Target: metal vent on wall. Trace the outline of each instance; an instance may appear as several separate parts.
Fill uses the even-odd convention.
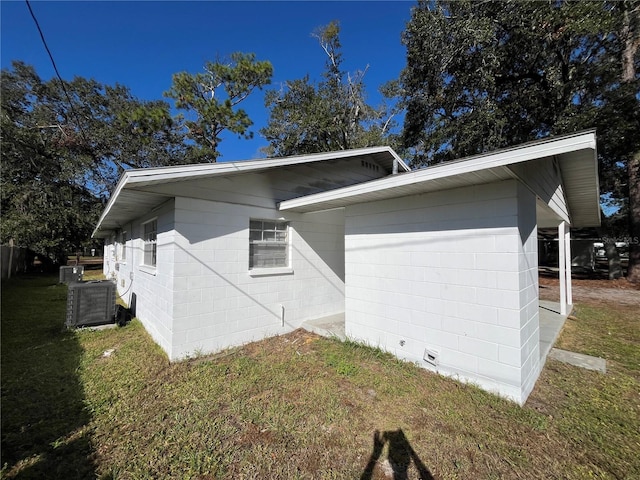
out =
[[[61,266],[59,272],[59,283],[63,283],[78,282],[82,280],[84,270],[84,266]]]
[[[68,328],[109,324],[114,322],[116,299],[116,283],[107,279],[102,281],[80,282],[70,283],[68,289],[66,325]]]

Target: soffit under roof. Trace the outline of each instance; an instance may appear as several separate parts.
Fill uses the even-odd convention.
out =
[[[565,195],[571,217],[571,224],[575,227],[587,227],[600,225],[599,188],[595,139],[595,133],[590,131],[532,142],[519,146],[451,162],[405,174],[389,177],[328,192],[321,193],[282,202],[279,207],[282,211],[309,212],[339,208],[354,204],[425,193],[504,180],[517,177],[509,168],[510,164],[539,160],[551,156],[557,159],[560,167]],[[543,212],[545,226],[558,220],[550,216],[549,212]]]
[[[363,161],[378,165],[383,169],[383,173],[391,174],[396,163],[399,171],[411,170],[390,147],[372,147],[367,148],[280,158],[206,164],[188,165],[131,170],[124,172],[93,233],[94,237],[103,238],[167,200],[178,195],[189,197],[190,193],[185,183],[191,184],[208,180],[233,177],[239,175],[261,174],[265,172],[286,169],[291,171],[309,169],[321,163],[329,168],[336,162],[356,162]],[[326,182],[329,188],[338,188],[343,185]]]

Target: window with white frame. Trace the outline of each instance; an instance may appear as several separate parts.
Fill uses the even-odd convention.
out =
[[[143,226],[144,231],[143,233],[144,247],[143,264],[147,266],[156,267],[157,237],[157,219],[144,223]]]
[[[126,231],[122,231],[121,236],[121,260],[122,262],[126,262],[127,252],[127,233]]]
[[[126,262],[126,231],[120,231],[116,237],[115,248],[116,261],[121,262]]]
[[[249,269],[287,267],[289,266],[289,253],[288,249],[289,223],[285,221],[250,219],[250,233]]]
[[[114,233],[111,237],[111,244],[109,250],[110,257],[111,261],[116,262],[117,260],[117,238],[115,234]]]

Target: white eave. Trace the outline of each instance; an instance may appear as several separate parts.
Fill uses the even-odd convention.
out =
[[[374,161],[390,174],[396,163],[399,171],[409,172],[410,169],[391,147],[383,146],[279,158],[176,166],[128,170],[123,173],[91,236],[98,238],[108,236],[113,230],[117,229],[167,200],[167,196],[138,190],[143,187],[198,179],[249,173],[256,173],[265,170],[317,162],[355,158],[366,158]]]
[[[343,207],[354,204],[405,196],[514,178],[513,172],[509,169],[509,165],[551,157],[558,159],[562,175],[565,192],[571,213],[571,222],[574,227],[598,226],[600,222],[599,191],[595,131],[589,131],[541,140],[510,148],[446,163],[405,174],[388,177],[330,191],[315,194],[284,201],[279,204],[279,209],[283,211],[310,212]]]

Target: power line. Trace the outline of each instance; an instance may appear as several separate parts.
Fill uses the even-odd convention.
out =
[[[74,108],[70,97],[68,93],[64,82],[59,72],[56,64],[44,36],[43,32],[35,15],[31,7],[29,0],[25,0],[28,9],[40,35],[42,42],[49,57],[55,72],[60,82],[63,91],[68,101],[70,109],[77,123],[84,141],[88,144],[89,143],[79,118]]]

